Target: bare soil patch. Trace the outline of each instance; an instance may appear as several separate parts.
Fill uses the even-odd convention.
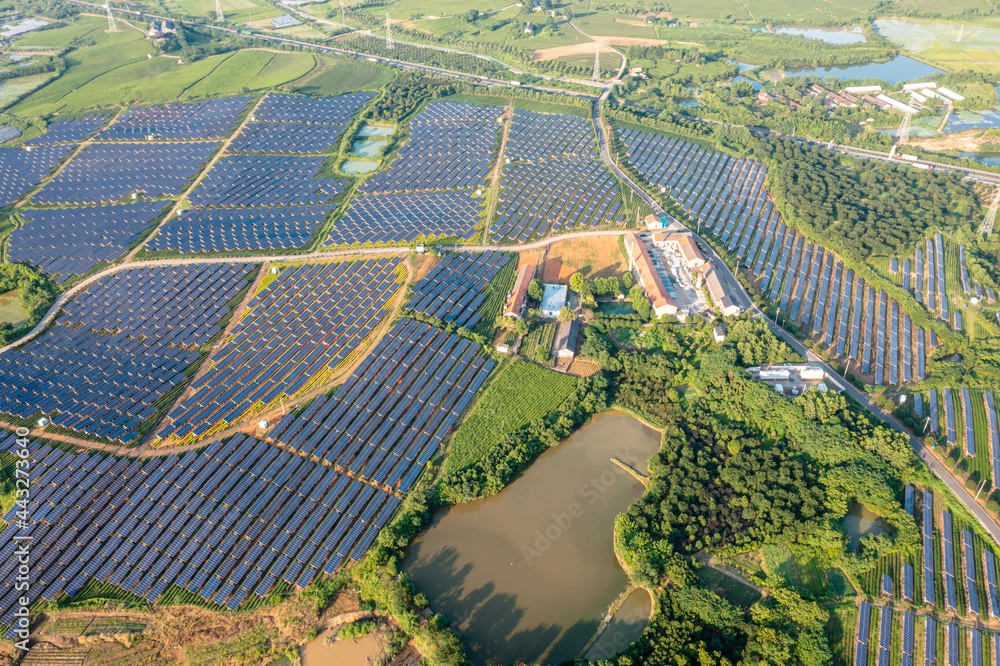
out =
[[[542,265],[541,276],[545,282],[567,282],[574,273],[581,272],[586,278],[607,277],[619,274],[628,268],[622,255],[617,236],[606,237],[591,237],[572,239],[555,243],[542,250],[531,253],[536,255],[544,253],[541,257],[534,260]]]
[[[594,42],[584,42],[582,43],[535,50],[532,57],[536,61],[550,61],[561,57],[594,53],[595,47]],[[647,38],[616,36],[594,36],[593,39],[599,40],[601,47],[601,52],[611,52],[610,46],[628,46],[632,45],[649,46],[668,44],[668,40]]]

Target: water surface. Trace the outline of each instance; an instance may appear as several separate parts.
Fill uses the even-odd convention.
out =
[[[886,81],[894,85],[904,81],[914,80],[940,72],[936,68],[908,57],[900,55],[890,61],[879,63],[870,63],[850,65],[842,65],[814,68],[809,67],[785,69],[785,75],[792,77],[802,77],[806,76],[815,78],[832,77],[844,79],[877,79]]]
[[[358,136],[367,137],[386,137],[390,136],[395,132],[395,128],[391,126],[385,126],[365,124],[359,129]]]
[[[831,44],[842,45],[856,43],[864,43],[868,40],[859,26],[849,30],[845,28],[821,28],[815,27],[809,28],[781,27],[774,30],[775,34],[781,34],[816,39]]]
[[[382,640],[378,630],[356,639],[339,640],[328,644],[326,638],[335,636],[342,626],[336,626],[322,633],[316,638],[300,648],[301,666],[369,666],[382,651]]]
[[[388,144],[388,140],[384,139],[380,140],[367,140],[359,139],[352,142],[352,154],[362,158],[370,158],[377,157],[382,149]]]
[[[869,510],[860,503],[855,502],[851,507],[843,522],[845,530],[848,536],[850,550],[857,550],[860,545],[861,538],[870,534],[878,535],[890,533],[892,529],[890,525],[883,520],[881,516]]]
[[[637,588],[627,597],[595,644],[584,655],[587,660],[594,661],[612,658],[637,640],[647,625],[650,618],[652,607],[652,600],[649,593],[641,588]]]
[[[418,589],[429,596],[433,610],[447,615],[467,645],[474,664],[501,663],[515,661],[554,663],[576,656],[595,633],[610,604],[626,588],[627,576],[618,564],[613,551],[613,520],[643,493],[643,486],[610,460],[613,455],[645,473],[647,459],[659,449],[659,433],[622,414],[610,413],[598,416],[562,444],[542,454],[518,479],[494,497],[445,509],[435,516],[430,527],[413,542],[402,568],[410,574]]]
[[[368,160],[347,160],[341,165],[340,170],[345,173],[355,175],[369,173],[375,170],[379,167],[380,162]]]

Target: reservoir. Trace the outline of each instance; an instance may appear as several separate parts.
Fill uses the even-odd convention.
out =
[[[494,497],[448,508],[436,514],[429,528],[414,541],[402,566],[421,592],[429,596],[433,610],[447,615],[469,649],[474,664],[520,661],[554,663],[575,657],[594,635],[609,607],[629,583],[613,552],[613,519],[643,494],[643,485],[610,460],[613,456],[645,474],[647,459],[659,450],[660,434],[636,420],[615,412],[597,416],[563,443],[543,453],[520,477]]]
[[[652,599],[646,590],[640,588],[634,590],[615,613],[613,618],[594,645],[589,648],[585,655],[586,660],[597,661],[604,659],[611,659],[638,639],[647,625],[651,615],[652,607]]]

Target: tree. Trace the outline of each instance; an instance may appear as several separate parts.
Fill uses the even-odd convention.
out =
[[[573,309],[567,306],[563,306],[560,310],[558,316],[558,320],[562,322],[566,322],[571,321],[575,318],[575,313]]]
[[[584,276],[578,272],[573,274],[570,278],[569,285],[572,290],[578,293],[582,292],[585,282]]]
[[[540,280],[536,279],[532,279],[529,284],[528,291],[528,296],[533,300],[539,302],[543,299],[544,293],[544,288]]]
[[[626,289],[630,289],[634,284],[634,276],[631,271],[627,271],[622,274],[621,278],[624,285]]]
[[[534,355],[536,362],[543,364],[547,364],[549,360],[550,356],[549,350],[547,350],[543,345],[538,345],[535,349]]]
[[[633,308],[643,319],[648,321],[651,317],[652,313],[652,307],[641,285],[636,284],[631,287],[629,294],[629,300],[632,302]]]

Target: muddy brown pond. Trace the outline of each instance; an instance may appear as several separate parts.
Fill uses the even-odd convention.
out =
[[[610,605],[626,587],[628,581],[613,552],[614,517],[628,508],[644,492],[642,484],[610,460],[613,456],[646,474],[647,459],[659,450],[660,433],[620,413],[607,413],[596,417],[562,444],[542,454],[518,479],[494,497],[445,509],[435,516],[429,528],[414,541],[403,564],[419,590],[429,596],[433,610],[448,616],[468,647],[473,664],[504,663],[514,660],[551,663],[576,656],[593,636]]]

